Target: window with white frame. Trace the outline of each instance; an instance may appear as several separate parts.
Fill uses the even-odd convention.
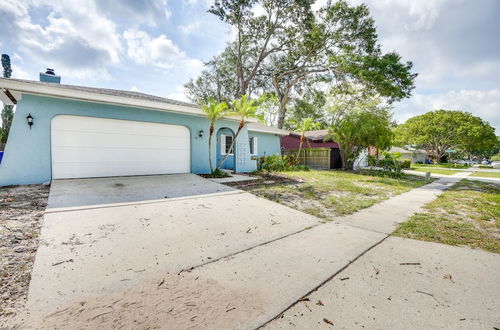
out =
[[[253,155],[257,155],[257,137],[249,137],[250,154]]]
[[[231,135],[220,134],[221,144],[221,154],[224,155],[228,154],[230,155],[234,155],[233,149],[229,150],[231,146],[233,140],[233,136]]]

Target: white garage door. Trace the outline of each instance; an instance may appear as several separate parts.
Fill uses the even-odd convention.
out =
[[[57,116],[52,119],[51,131],[52,179],[118,176],[182,173],[190,173],[190,134],[188,129],[183,126],[121,120],[74,116]]]

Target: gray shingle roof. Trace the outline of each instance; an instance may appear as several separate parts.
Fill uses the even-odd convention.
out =
[[[128,98],[139,100],[150,101],[186,107],[198,110],[199,114],[203,114],[199,106],[195,104],[170,99],[158,96],[138,92],[112,89],[81,86],[44,82],[29,80],[6,78],[0,78],[0,86],[2,81],[8,81],[19,82],[24,84],[28,84],[28,86],[44,86],[49,87],[54,90],[70,90],[80,92],[86,92],[106,96],[112,96]],[[250,131],[264,132],[273,134],[288,135],[288,131],[283,130],[254,122],[248,122],[247,125]]]
[[[121,90],[89,87],[76,85],[72,85],[52,83],[29,80],[6,78],[0,78],[1,79],[8,79],[13,81],[17,81],[30,84],[42,86],[49,86],[52,88],[57,88],[73,90],[100,94],[105,95],[118,96],[144,100],[160,102],[177,105],[190,107],[195,108],[200,108],[195,104],[174,100],[166,98],[139,92]]]

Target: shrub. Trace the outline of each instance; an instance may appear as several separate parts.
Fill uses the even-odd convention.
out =
[[[375,156],[370,154],[369,154],[367,158],[368,164],[370,166],[376,166],[377,164],[377,160]]]
[[[216,169],[207,177],[214,178],[221,178],[230,177],[230,175],[226,172],[220,169]]]
[[[299,165],[299,161],[296,156],[292,155],[285,155],[281,156],[277,154],[276,155],[264,156],[260,157],[258,164],[258,170],[263,171],[270,172],[291,171],[295,171],[308,170],[308,167]]]
[[[402,164],[400,160],[401,154],[396,152],[396,153],[391,154],[387,152],[383,153],[384,157],[383,159],[379,160],[379,166],[383,168],[385,170],[389,172],[400,173],[402,172]]]
[[[409,169],[411,166],[411,160],[407,159],[403,159],[399,160],[399,161],[401,165],[401,168],[405,169]]]

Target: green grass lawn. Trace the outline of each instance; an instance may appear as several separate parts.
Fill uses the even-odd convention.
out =
[[[478,168],[483,169],[493,169],[493,166],[487,165],[479,165]]]
[[[426,167],[428,168],[418,167],[413,167],[413,164],[412,167],[409,169],[411,170],[419,172],[430,172],[436,174],[448,175],[452,175],[458,173],[460,172],[455,170],[451,170],[436,168],[432,168]]]
[[[471,174],[470,177],[478,177],[495,178],[500,178],[500,172],[475,172]]]
[[[392,234],[398,236],[453,245],[463,245],[486,250],[492,252],[500,253],[500,185],[464,179],[433,201],[423,207],[424,211],[413,215],[407,222],[400,224],[398,229]]]
[[[425,180],[421,177],[408,175],[398,179],[358,174],[350,172],[336,171],[313,171],[287,172],[280,173],[284,180],[276,180],[272,177],[268,180],[243,185],[239,187],[252,193],[313,215],[329,220],[334,217],[349,214],[372,205],[376,203],[425,184]]]

